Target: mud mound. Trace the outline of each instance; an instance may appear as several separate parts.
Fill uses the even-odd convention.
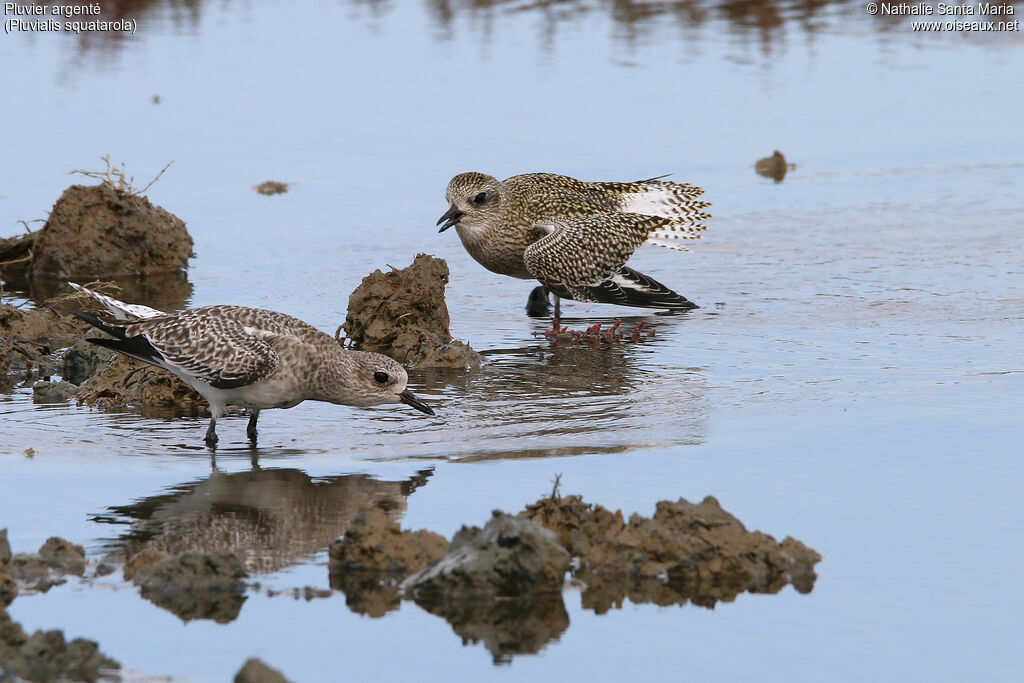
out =
[[[66,582],[64,576],[68,574],[82,576],[85,571],[85,557],[83,548],[58,537],[51,537],[43,544],[38,553],[17,553],[12,556],[6,542],[6,529],[0,544],[0,560],[5,553],[8,558],[0,563],[4,574],[24,588],[46,592],[50,587]]]
[[[23,310],[8,304],[0,304],[0,335],[11,337],[15,339],[40,342],[47,342],[64,337],[81,334],[85,329],[74,319],[60,315],[48,309]]]
[[[449,622],[455,633],[468,642],[482,642],[497,662],[509,662],[511,655],[538,652],[545,644],[559,636],[568,627],[569,621],[561,595],[565,573],[569,567],[569,556],[552,532],[528,520],[495,511],[484,529],[463,527],[454,537],[448,553],[442,560],[406,579],[401,587],[404,594],[411,597],[423,608]]]
[[[347,604],[352,611],[377,618],[399,607],[401,598],[397,582],[410,574],[443,557],[448,548],[448,541],[438,534],[428,531],[401,531],[398,525],[382,510],[378,508],[360,514],[342,538],[329,547],[329,578],[331,587],[345,592]]]
[[[185,269],[192,254],[193,242],[181,220],[160,207],[154,206],[145,197],[116,190],[107,183],[94,186],[74,185],[65,190],[54,206],[46,223],[34,241],[29,271],[32,277],[50,276],[63,278],[156,273]]]
[[[48,566],[65,573],[83,576],[85,569],[85,555],[84,548],[80,545],[75,544],[58,537],[50,537],[40,549],[39,555]]]
[[[17,596],[19,592],[16,582],[0,569],[0,611],[9,606]]]
[[[0,303],[0,374],[15,370],[24,371],[38,367],[51,350],[74,344],[89,327],[86,323],[68,314],[68,310],[96,310],[98,305],[92,298],[78,293],[61,295],[45,301],[40,308],[27,310]],[[107,294],[117,295],[119,288],[112,282],[93,282],[89,286]]]
[[[158,407],[173,407],[194,410],[207,407],[207,403],[195,390],[167,371],[124,356],[119,355],[114,362],[99,371],[81,385],[76,397],[78,404],[106,408],[129,406]]]
[[[80,384],[114,361],[118,354],[111,350],[81,339],[64,352],[62,362],[62,375],[66,381],[76,385]]]
[[[125,573],[141,590],[142,597],[173,613],[186,622],[195,619],[211,619],[219,623],[228,623],[236,618],[245,600],[243,578],[247,577],[241,562],[236,555],[227,551],[204,553],[189,551],[173,557],[149,557],[147,562],[136,563],[130,572],[126,565]]]
[[[565,548],[580,561],[573,574],[587,586],[583,596],[583,605],[601,614],[614,606],[620,607],[625,596],[635,603],[652,602],[661,605],[691,603],[712,608],[718,601],[732,601],[740,592],[775,593],[790,583],[800,592],[810,592],[816,577],[813,567],[822,557],[798,541],[788,537],[781,543],[761,532],[749,532],[711,496],[698,503],[660,501],[652,519],[634,515],[626,523],[620,512],[611,513],[603,507],[584,503],[578,495],[559,499],[547,498],[527,507],[522,515],[554,531]]]
[[[445,260],[419,253],[410,267],[385,273],[378,270],[367,276],[350,296],[348,312],[342,328],[356,348],[383,353],[398,361],[416,367],[445,367],[456,368],[478,367],[481,363],[481,357],[465,343],[452,340],[449,331],[449,316],[444,297],[449,271]]]
[[[19,624],[12,622],[5,611],[0,611],[0,680],[7,680],[5,673],[30,681],[54,681],[61,680],[90,681],[113,676],[120,667],[119,663],[101,653],[96,642],[78,638],[66,644],[63,632],[56,630],[35,632],[31,637],[26,637]]]
[[[780,151],[776,150],[771,156],[759,159],[755,164],[755,171],[761,176],[773,179],[777,183],[782,182],[788,171],[795,169],[796,165],[787,162],[786,158]]]
[[[402,590],[414,596],[418,603],[434,603],[441,600],[528,596],[539,593],[560,593],[565,573],[569,565],[569,555],[550,531],[521,517],[513,517],[496,510],[485,528],[464,527],[454,536],[448,553],[441,561],[407,578],[402,585]]]
[[[234,683],[288,683],[288,680],[277,670],[267,665],[261,660],[257,658],[251,658],[244,663],[244,665],[234,677]]]
[[[401,531],[398,525],[381,509],[375,508],[357,516],[343,538],[332,544],[329,550],[329,571],[336,574],[345,571],[373,571],[405,576],[444,556],[448,548],[448,541],[438,534],[425,530],[415,531]]]
[[[40,380],[33,385],[33,402],[41,403],[67,402],[78,390],[77,386],[65,381]]]

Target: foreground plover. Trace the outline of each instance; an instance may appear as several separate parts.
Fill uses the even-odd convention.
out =
[[[397,362],[381,354],[343,349],[334,338],[291,316],[266,310],[230,305],[208,306],[168,314],[142,305],[127,304],[70,282],[72,288],[90,295],[106,307],[112,320],[77,311],[71,313],[116,338],[91,338],[87,340],[172,372],[198,391],[210,403],[211,419],[204,441],[212,447],[217,443],[216,424],[229,404],[252,410],[246,435],[255,442],[259,411],[270,408],[291,408],[307,399],[354,406],[366,406],[402,402],[432,416],[435,412],[407,389],[407,373]]]
[[[676,310],[696,308],[695,304],[657,281],[624,265],[642,242],[688,252],[679,240],[697,239],[706,228],[708,202],[698,201],[704,190],[700,187],[656,179],[634,182],[584,182],[566,176],[544,173],[518,175],[501,182],[483,173],[470,172],[454,176],[445,192],[451,208],[438,221],[441,233],[454,225],[468,253],[488,270],[513,277],[539,280],[555,297],[555,316],[559,315],[559,298],[646,308]],[[538,300],[534,293],[527,309],[538,310]]]

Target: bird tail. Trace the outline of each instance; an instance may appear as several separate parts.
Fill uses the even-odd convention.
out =
[[[167,315],[166,313],[143,305],[126,303],[109,296],[99,293],[73,282],[68,282],[69,286],[78,291],[90,296],[104,306],[108,312],[112,314],[116,320],[130,322]],[[79,315],[82,319],[95,325],[92,321]]]
[[[690,251],[679,240],[699,239],[708,226],[703,223],[712,217],[705,210],[711,203],[699,200],[704,188],[688,184],[653,179],[629,183],[597,183],[619,201],[619,211],[663,219],[652,223],[647,242],[657,246],[683,251]]]
[[[164,357],[149,343],[146,338],[140,335],[128,336],[126,327],[106,322],[94,314],[78,311],[69,311],[75,316],[115,338],[111,339],[101,338],[86,338],[91,343],[111,349],[145,362],[159,366]]]
[[[595,285],[583,286],[569,286],[562,284],[549,284],[550,291],[561,297],[580,301],[606,303],[632,307],[665,310],[691,310],[699,306],[656,280],[630,268],[623,266],[614,271],[611,277]]]

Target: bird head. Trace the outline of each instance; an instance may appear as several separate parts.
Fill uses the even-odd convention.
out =
[[[441,226],[439,232],[443,232],[453,226],[458,226],[459,231],[485,227],[498,217],[503,199],[503,189],[501,183],[494,177],[476,172],[467,172],[455,176],[450,182],[446,191],[446,196],[450,206],[449,210],[438,220],[437,225]]]
[[[381,354],[371,352],[347,351],[342,372],[346,379],[331,388],[328,400],[334,403],[347,405],[364,406],[393,403],[403,403],[429,415],[433,415],[434,411],[414,395],[407,387],[408,376],[406,370],[394,360]]]

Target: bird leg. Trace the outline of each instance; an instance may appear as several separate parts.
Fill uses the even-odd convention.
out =
[[[218,440],[215,429],[216,427],[216,418],[212,416],[204,440],[208,447],[215,448]]]
[[[548,295],[548,290],[542,285],[534,288],[530,293],[526,307],[527,314],[531,317],[545,317],[550,313],[551,307]]]
[[[560,308],[560,304],[561,298],[554,294],[555,305],[554,303],[554,318],[561,318]]]
[[[249,439],[254,442],[257,440],[258,431],[256,427],[258,418],[260,413],[259,409],[254,409],[251,415],[247,426],[246,433]]]

